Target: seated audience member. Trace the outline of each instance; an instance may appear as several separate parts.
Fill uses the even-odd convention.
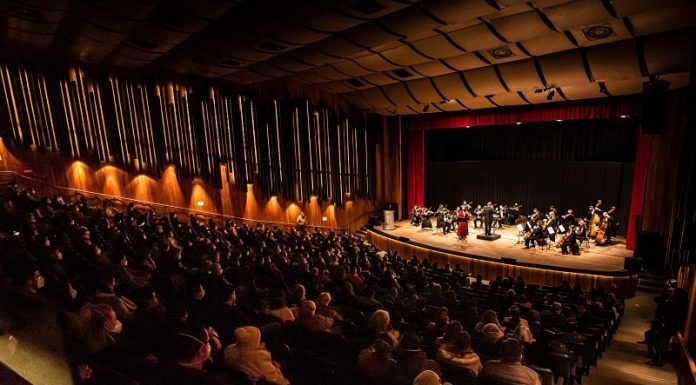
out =
[[[374,381],[382,383],[385,381],[385,376],[391,350],[391,344],[383,339],[377,339],[371,346],[362,350],[358,356],[358,369],[364,374]]]
[[[169,340],[173,362],[166,362],[162,364],[155,383],[163,385],[167,384],[188,385],[233,385],[230,381],[225,379],[224,373],[215,374],[204,371],[204,365],[209,361],[212,349],[208,333],[204,328],[193,326],[186,326],[179,329],[177,333]]]
[[[339,312],[335,310],[332,306],[330,306],[332,298],[330,293],[326,292],[321,292],[317,298],[316,303],[317,307],[316,313],[319,315],[330,318],[336,321],[339,321],[343,319]]]
[[[373,312],[369,320],[367,332],[370,338],[377,339],[380,335],[384,335],[387,337],[387,341],[393,347],[397,345],[399,341],[400,334],[397,330],[393,329],[390,320],[390,316],[388,312],[380,309]]]
[[[462,324],[458,321],[450,321],[447,325],[445,330],[442,336],[438,337],[435,341],[435,343],[438,347],[442,347],[450,344],[454,342],[455,338],[464,331]]]
[[[455,337],[453,343],[443,346],[438,349],[437,357],[440,362],[469,369],[478,375],[483,367],[479,357],[471,348],[471,338],[468,332],[464,331]]]
[[[301,325],[311,331],[318,332],[330,332],[335,320],[331,318],[316,314],[316,304],[310,300],[304,300],[301,305],[296,323]]]
[[[239,370],[245,373],[254,384],[262,380],[271,384],[282,385],[286,385],[290,383],[284,376],[281,371],[278,364],[273,361],[270,353],[261,342],[261,334],[259,329],[253,326],[239,327],[235,331],[235,335],[236,343],[225,348],[224,355],[226,363]]]
[[[496,343],[500,341],[504,337],[504,333],[499,326],[493,323],[490,323],[485,325],[482,331],[485,338],[488,342],[492,343]]]
[[[477,323],[475,327],[475,331],[482,332],[485,326],[489,324],[493,324],[497,326],[501,333],[505,333],[503,327],[498,320],[496,311],[491,310],[485,310],[482,315],[481,321]]]
[[[404,337],[398,347],[393,350],[391,360],[387,366],[387,377],[392,385],[407,385],[411,384],[417,375],[424,370],[431,370],[437,373],[441,373],[439,366],[435,361],[428,359],[421,347],[421,339],[414,333],[407,333]]]
[[[92,354],[97,354],[102,352],[106,348],[115,344],[117,335],[121,333],[123,324],[118,320],[116,313],[110,305],[106,304],[96,304],[86,303],[80,310],[78,315],[68,314],[68,327],[69,331],[79,344],[78,350],[83,353]]]
[[[424,370],[414,379],[412,385],[450,385],[450,382],[441,383],[440,378],[438,374],[431,370]]]
[[[531,368],[522,365],[523,351],[523,346],[519,341],[513,338],[509,338],[502,343],[501,348],[502,357],[501,360],[491,360],[485,363],[481,376],[484,383],[493,383],[501,385],[541,385],[540,379],[537,373]]]
[[[274,297],[270,299],[268,314],[279,319],[282,323],[289,322],[294,322],[295,318],[293,311],[286,305],[284,296],[280,295]]]

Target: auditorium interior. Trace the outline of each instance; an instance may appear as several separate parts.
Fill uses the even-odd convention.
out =
[[[696,113],[696,1],[685,0],[3,0],[0,9],[0,385],[157,385],[172,384],[269,385],[596,385],[696,385]]]

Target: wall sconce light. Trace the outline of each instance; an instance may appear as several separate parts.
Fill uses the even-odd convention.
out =
[[[198,207],[203,207],[205,204],[205,202],[203,201],[197,201],[196,204]]]

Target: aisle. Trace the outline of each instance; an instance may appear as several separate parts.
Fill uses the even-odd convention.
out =
[[[610,346],[599,361],[597,367],[591,369],[589,377],[583,378],[583,385],[605,385],[609,384],[616,385],[677,385],[675,367],[671,362],[660,368],[650,366],[644,363],[648,359],[646,346],[635,343],[643,338],[643,332],[650,326],[646,321],[652,317],[655,306],[653,298],[657,294],[638,291],[634,298],[626,301],[626,308],[623,320],[612,341]]]

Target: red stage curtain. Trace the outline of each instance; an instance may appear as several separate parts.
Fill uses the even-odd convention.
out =
[[[641,214],[642,218],[642,213],[648,169],[652,137],[641,132],[638,137],[634,167],[633,182],[631,199],[631,203],[628,220],[626,248],[632,250],[635,248],[636,222],[636,215]]]
[[[553,104],[541,106],[489,109],[478,111],[468,111],[452,114],[441,114],[430,116],[420,116],[404,119],[405,130],[440,129],[462,128],[474,126],[514,124],[518,122],[526,123],[559,120],[574,120],[617,117],[621,115],[637,115],[638,98],[623,98],[617,101],[611,102],[604,100],[595,100],[575,103]]]
[[[417,131],[405,131],[406,150],[405,154],[408,174],[407,181],[407,204],[406,208],[409,214],[413,204],[424,205],[425,177],[425,130]]]
[[[605,99],[522,107],[489,109],[485,110],[423,116],[412,116],[403,118],[406,141],[405,153],[408,158],[407,167],[407,209],[410,210],[414,204],[424,204],[425,176],[425,130],[461,128],[474,126],[495,125],[562,120],[573,120],[607,118],[623,115],[638,115],[639,97],[627,97],[609,100]],[[627,248],[633,248],[635,243],[634,224],[636,211],[641,213],[647,169],[647,155],[640,155],[645,152],[642,146],[649,146],[649,137],[638,140],[638,157],[645,156],[642,172],[638,170],[639,159],[636,159],[636,173],[634,177],[629,226],[627,230]],[[641,185],[637,184],[636,177],[643,173]]]

